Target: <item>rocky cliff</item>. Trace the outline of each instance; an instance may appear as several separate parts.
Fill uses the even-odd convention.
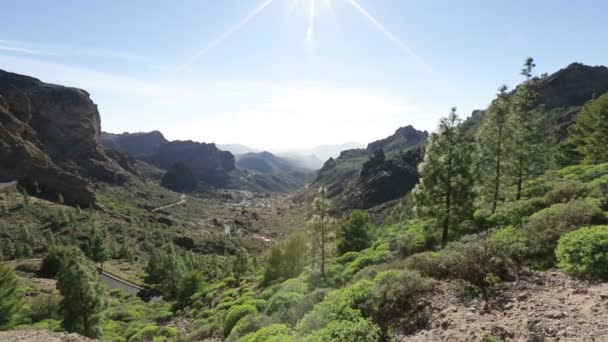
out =
[[[128,154],[136,158],[145,157],[155,154],[160,146],[169,142],[160,131],[153,131],[149,132],[127,133],[117,134],[102,132],[101,137],[102,144],[105,149],[112,150],[117,150]]]
[[[316,188],[323,186],[328,187],[328,194],[339,209],[370,208],[401,197],[410,191],[418,181],[417,167],[421,159],[421,148],[429,137],[428,132],[416,130],[413,126],[409,125],[397,129],[392,136],[369,143],[366,149],[352,149],[341,152],[339,158],[329,158],[319,172],[317,178],[311,186],[298,197],[303,199],[312,197]]]
[[[234,156],[229,152],[218,149],[215,144],[200,143],[191,141],[175,141],[161,145],[153,159],[154,164],[161,168],[168,170],[175,164],[179,162],[185,163],[192,171],[195,177],[210,185],[221,187],[227,180],[226,172],[228,172],[236,169],[236,164]]]
[[[95,197],[89,186],[88,179],[114,183],[122,183],[128,180],[129,176],[117,162],[105,154],[100,141],[100,117],[96,106],[91,100],[88,93],[82,90],[44,83],[37,79],[0,70],[0,179],[19,179],[22,187],[29,188],[32,192],[34,188],[55,199],[61,192],[66,203],[88,205],[95,202]]]

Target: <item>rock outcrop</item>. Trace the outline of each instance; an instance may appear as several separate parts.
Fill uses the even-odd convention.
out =
[[[159,167],[168,170],[176,163],[181,162],[185,164],[191,169],[194,176],[209,185],[221,187],[227,180],[226,173],[236,169],[236,164],[234,156],[229,152],[220,150],[213,144],[201,143],[190,141],[174,141],[169,143],[161,145],[153,159],[153,163]]]
[[[335,201],[336,206],[340,209],[345,210],[357,208],[371,208],[399,198],[411,191],[419,179],[417,167],[421,161],[422,147],[430,135],[425,131],[419,131],[409,125],[397,129],[394,134],[386,138],[372,142],[364,149],[353,149],[342,151],[338,158],[329,158],[318,172],[317,178],[313,184],[296,198],[300,200],[311,200],[318,186],[326,186],[328,190],[328,196]]]
[[[169,189],[173,190],[177,192],[190,192],[196,189],[198,185],[198,181],[192,172],[189,166],[182,162],[177,162],[166,172],[161,181],[161,185]]]
[[[428,132],[416,130],[413,126],[410,125],[399,128],[392,136],[368,144],[367,149],[370,152],[374,152],[378,150],[382,150],[385,152],[389,152],[395,150],[400,150],[404,148],[410,148],[413,146],[418,146],[422,144],[427,140],[429,135]]]
[[[108,157],[101,147],[100,134],[100,117],[96,106],[91,100],[88,93],[82,90],[44,83],[37,79],[0,70],[0,179],[18,179],[21,186],[32,190],[36,187],[49,197],[56,198],[60,192],[68,204],[88,205],[95,202],[95,195],[90,189],[87,179],[121,184],[128,180],[129,176],[116,161]]]
[[[116,150],[126,153],[136,158],[140,158],[150,156],[155,154],[160,146],[169,142],[160,131],[150,131],[152,132],[129,133],[115,134],[102,132],[101,137],[102,144],[105,149]]]
[[[402,197],[413,189],[418,182],[419,176],[417,166],[422,160],[422,153],[421,149],[407,151],[387,160],[381,149],[367,162],[362,167],[359,177],[358,182],[360,190],[358,207],[366,208],[370,208],[377,205]]]

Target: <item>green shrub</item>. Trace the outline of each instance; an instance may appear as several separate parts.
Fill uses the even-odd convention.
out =
[[[44,277],[53,278],[57,275],[62,264],[70,254],[81,254],[80,250],[74,247],[62,246],[56,246],[51,249],[44,258],[41,265],[40,270],[40,275]]]
[[[494,214],[490,219],[496,224],[500,226],[508,226],[506,225],[521,226],[523,223],[525,218],[546,207],[544,199],[540,198],[533,198],[512,202],[505,202],[499,206]]]
[[[308,342],[324,342],[328,341],[345,342],[350,342],[354,341],[359,342],[375,342],[380,340],[380,331],[378,327],[367,319],[360,318],[355,321],[332,321],[323,329],[303,338],[303,341]]]
[[[324,300],[318,304],[297,323],[296,330],[300,336],[306,336],[315,331],[323,329],[329,323],[333,321],[355,321],[362,317],[359,308],[364,306],[371,297],[373,289],[373,283],[364,279],[353,285],[337,290],[328,293]]]
[[[343,265],[349,263],[353,261],[361,255],[359,252],[352,251],[344,254],[337,258],[336,259],[336,263]]]
[[[582,182],[577,180],[566,180],[554,184],[553,189],[548,192],[544,195],[544,199],[547,204],[550,205],[558,203],[565,203],[578,198],[582,198],[586,197],[589,192],[589,188]]]
[[[492,252],[487,241],[483,240],[466,240],[462,242],[453,242],[449,244],[443,252],[443,256],[444,262],[452,278],[463,280],[480,289],[485,299],[489,296],[488,290],[491,284],[489,278],[493,276],[505,276],[506,270],[503,264],[497,261]]]
[[[420,310],[419,304],[424,297],[429,293],[432,288],[433,284],[430,279],[422,277],[417,271],[405,270],[401,271],[395,270],[390,270],[379,273],[374,280],[372,296],[368,299],[367,303],[363,305],[363,314],[371,318],[373,322],[379,326],[381,335],[383,340],[389,340],[390,332],[395,328],[400,327],[405,328],[418,325],[419,320],[425,311]]]
[[[246,316],[252,314],[257,314],[257,310],[254,306],[250,305],[238,305],[231,308],[228,312],[224,321],[224,336],[227,337],[230,333],[232,329],[237,323],[241,319]]]
[[[523,264],[530,252],[527,243],[526,230],[512,226],[507,226],[494,231],[488,241],[489,248],[492,254],[506,264],[513,268],[515,273],[519,273],[519,266]]]
[[[604,219],[601,209],[594,202],[578,199],[565,203],[555,204],[532,215],[528,220],[525,226],[526,231],[529,241],[529,247],[533,256],[538,259],[542,259],[551,261],[554,256],[554,250],[561,235],[570,231],[589,224],[603,221]]]
[[[568,233],[560,238],[556,251],[556,255],[559,267],[566,271],[570,275],[584,278],[608,280],[608,226],[594,226],[579,229]]]
[[[339,256],[345,253],[355,251],[360,251],[369,247],[370,245],[372,230],[371,224],[369,222],[369,214],[363,210],[356,209],[352,211],[348,220],[341,225],[338,231],[338,242],[336,247]]]
[[[444,262],[442,252],[424,252],[422,253],[415,254],[405,259],[405,267],[412,270],[415,270],[426,276],[427,276],[439,279],[446,278],[449,274],[449,270]]]
[[[431,227],[429,221],[413,221],[411,226],[409,226],[405,233],[394,241],[392,243],[391,249],[397,249],[402,256],[406,256],[417,253],[429,250],[436,246],[439,242],[439,238],[438,231]]]
[[[262,315],[256,315],[252,314],[244,317],[234,326],[230,334],[226,340],[228,342],[234,342],[238,340],[242,337],[254,332],[264,327],[272,324],[272,320],[268,316]]]
[[[293,292],[280,292],[271,297],[266,308],[266,313],[269,315],[273,315],[279,319],[279,321],[284,322],[290,321],[292,315],[290,311],[304,297],[301,293]]]
[[[49,319],[60,320],[61,316],[59,312],[60,303],[61,299],[59,295],[41,295],[36,297],[31,301],[30,305],[29,316],[33,324],[34,323]]]
[[[190,298],[197,292],[202,288],[204,280],[201,272],[195,271],[190,271],[182,276],[179,282],[178,297],[178,307],[184,307],[190,303]]]
[[[291,342],[295,341],[288,326],[283,324],[275,324],[262,328],[254,333],[249,334],[242,338],[237,341],[241,342]]]

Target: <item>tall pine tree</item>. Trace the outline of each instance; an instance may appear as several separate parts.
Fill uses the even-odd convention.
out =
[[[63,315],[62,325],[67,331],[76,332],[89,337],[96,337],[98,334],[99,315],[104,306],[103,294],[104,294],[102,286],[94,269],[82,254],[73,253],[68,255],[61,267],[57,279],[57,287],[62,295],[61,306],[61,311]]]
[[[14,321],[15,316],[24,305],[23,293],[19,290],[17,279],[12,269],[8,266],[0,262],[0,330],[6,328],[10,328],[10,327]]]
[[[449,232],[463,220],[472,217],[474,196],[473,185],[473,179],[471,171],[472,157],[472,145],[467,139],[461,120],[456,113],[456,108],[452,108],[451,113],[446,117],[441,119],[437,132],[432,134],[427,145],[425,157],[420,166],[421,181],[415,191],[416,211],[420,217],[432,217],[442,229],[442,247],[448,243]]]
[[[335,220],[330,215],[329,211],[332,203],[327,198],[327,190],[324,186],[319,189],[318,195],[314,200],[312,205],[313,214],[309,222],[309,226],[311,239],[313,263],[319,253],[320,256],[319,263],[322,277],[325,277],[325,265],[327,257],[330,235],[335,225]]]
[[[479,129],[476,138],[478,150],[478,172],[484,195],[489,195],[492,199],[492,212],[495,212],[501,193],[500,193],[505,171],[505,161],[510,140],[510,131],[508,123],[508,119],[510,107],[510,102],[506,85],[502,85],[499,89],[498,95],[484,115]]]
[[[516,187],[516,200],[521,199],[524,182],[531,177],[539,175],[547,169],[550,155],[549,147],[546,143],[547,137],[544,131],[545,125],[545,112],[543,106],[537,105],[536,78],[532,78],[532,72],[536,65],[533,59],[528,57],[520,74],[526,79],[523,83],[519,85],[512,96],[512,109],[509,118],[509,125],[512,129],[512,151],[509,155],[509,174]]]
[[[571,127],[569,142],[573,143],[577,151],[582,157],[583,164],[596,164],[608,161],[608,93],[586,103],[581,112],[577,118],[575,125]]]

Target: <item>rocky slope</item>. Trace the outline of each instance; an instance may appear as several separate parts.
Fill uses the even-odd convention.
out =
[[[117,150],[128,154],[137,158],[150,156],[156,153],[160,146],[169,142],[160,131],[153,131],[151,132],[128,133],[116,134],[102,132],[101,139],[103,146],[106,150]]]
[[[29,190],[55,198],[61,193],[66,203],[88,205],[97,201],[94,194],[90,189],[88,179],[120,184],[129,179],[129,174],[114,160],[105,153],[101,145],[100,136],[100,117],[96,106],[91,100],[88,93],[82,90],[44,83],[37,79],[0,70],[0,179],[19,179],[21,185]]]
[[[355,149],[343,151],[337,159],[330,158],[319,171],[317,178],[310,188],[298,198],[311,198],[318,186],[327,186],[330,199],[334,199],[338,207],[342,210],[357,208],[370,208],[401,197],[410,191],[418,181],[417,166],[421,160],[421,148],[428,138],[429,134],[425,131],[419,131],[411,126],[405,126],[396,130],[394,134],[386,138],[371,143],[364,149]]]
[[[547,272],[539,272],[531,271],[523,275],[517,282],[504,284],[496,290],[490,302],[489,311],[484,311],[484,303],[477,298],[470,298],[463,294],[459,284],[441,283],[436,285],[431,302],[431,315],[429,326],[412,336],[404,336],[400,341],[581,341],[608,341],[608,335],[608,283],[594,283],[570,278],[559,271],[555,270]]]

